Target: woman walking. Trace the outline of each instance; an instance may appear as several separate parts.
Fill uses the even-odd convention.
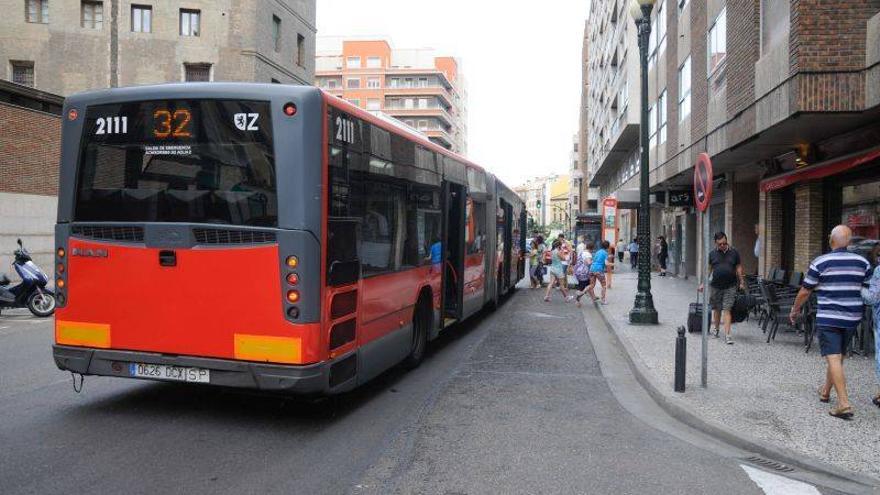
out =
[[[529,265],[530,287],[531,289],[540,288],[540,280],[537,275],[539,271],[538,250],[538,243],[537,239],[532,239],[529,250]]]
[[[561,250],[562,242],[556,239],[552,244],[551,261],[549,269],[549,281],[545,295],[544,301],[549,302],[551,293],[555,285],[558,284],[559,288],[563,295],[566,301],[570,300],[568,293],[566,269],[563,264],[563,261],[567,261],[567,255]]]
[[[577,262],[574,269],[574,274],[578,284],[576,295],[577,302],[577,306],[581,307],[580,299],[586,292],[590,282],[590,267],[592,263],[592,253],[594,246],[593,242],[589,242],[579,251]]]
[[[878,390],[880,390],[880,270],[877,266],[877,261],[876,256],[873,264],[875,268],[868,287],[862,289],[861,293],[864,304],[873,305],[873,325],[875,349],[875,371],[878,384]],[[880,408],[880,391],[872,399],[872,403]]]
[[[660,268],[660,276],[666,276],[668,253],[668,245],[666,241],[664,236],[658,236],[658,261]]]

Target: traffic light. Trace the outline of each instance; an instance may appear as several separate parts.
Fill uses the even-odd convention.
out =
[[[541,200],[537,200],[536,203],[536,207],[541,210],[542,204]]]

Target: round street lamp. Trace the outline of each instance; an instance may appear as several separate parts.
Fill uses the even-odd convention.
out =
[[[641,108],[640,135],[640,195],[637,236],[640,255],[638,261],[638,282],[634,305],[629,315],[630,322],[637,324],[658,324],[658,315],[653,303],[651,291],[651,244],[649,194],[649,184],[648,87],[648,46],[651,29],[650,17],[655,0],[631,0],[629,10],[637,28],[638,44],[640,56]]]

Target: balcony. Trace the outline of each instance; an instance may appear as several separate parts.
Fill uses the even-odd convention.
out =
[[[445,102],[446,106],[453,106],[453,97],[446,89],[441,86],[427,86],[425,87],[387,87],[385,91],[386,96],[407,96],[411,97],[426,96],[434,96],[440,98]]]
[[[428,129],[426,130],[422,130],[420,131],[428,137],[432,141],[450,150],[455,144],[455,142],[451,135],[444,130],[438,129]]]
[[[425,108],[413,108],[391,107],[386,106],[383,110],[386,114],[402,120],[406,118],[412,118],[414,119],[428,117],[433,117],[441,120],[447,125],[454,125],[453,116],[443,108],[438,106]]]

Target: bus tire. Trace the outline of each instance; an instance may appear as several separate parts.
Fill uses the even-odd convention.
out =
[[[402,363],[403,367],[407,369],[412,369],[416,368],[420,365],[424,358],[427,346],[428,336],[433,319],[433,315],[430,304],[430,297],[423,293],[419,299],[413,314],[412,331],[412,339],[411,348],[409,353]]]

